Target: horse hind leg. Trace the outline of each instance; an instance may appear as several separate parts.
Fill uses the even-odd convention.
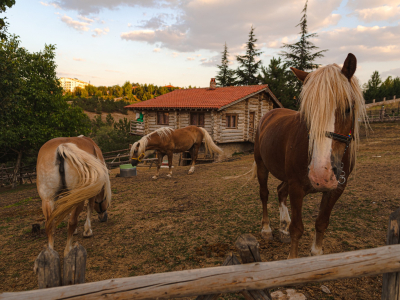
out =
[[[82,202],[76,206],[74,210],[71,213],[70,218],[68,224],[67,240],[66,247],[64,251],[64,257],[71,251],[72,247],[73,234],[78,224],[78,217],[81,212],[82,211],[84,206],[84,202]]]
[[[95,197],[94,197],[90,199],[89,200],[87,206],[87,216],[86,221],[84,227],[83,237],[87,238],[93,236],[93,233],[91,227],[91,217],[94,207],[95,201]]]
[[[173,157],[173,153],[168,153],[168,158],[169,174],[168,172],[167,177],[172,178],[172,165]]]
[[[260,197],[262,204],[263,211],[262,222],[261,221],[262,225],[261,235],[263,239],[267,240],[272,241],[273,239],[272,231],[270,227],[270,223],[268,213],[268,199],[269,195],[268,184],[268,178],[269,172],[261,162],[261,164],[257,164],[257,175],[259,183],[260,189]]]
[[[161,167],[164,155],[163,153],[157,152],[158,163],[157,166],[156,175],[153,176],[152,179],[158,179],[159,175],[159,171]]]
[[[196,144],[191,148],[190,152],[192,160],[192,163],[190,168],[188,172],[188,175],[190,175],[194,173],[195,169],[195,164],[198,156],[198,152],[200,147],[200,144]]]
[[[291,241],[290,237],[289,228],[291,221],[287,206],[288,189],[288,185],[286,182],[282,182],[278,187],[277,189],[279,202],[280,220],[280,230],[279,228],[281,242],[286,243],[290,243]]]
[[[43,213],[45,217],[46,221],[46,223],[54,209],[54,203],[53,201],[44,199],[42,202],[42,207]],[[54,220],[51,225],[47,228],[46,233],[48,240],[48,246],[50,249],[54,249],[54,239],[55,231]]]

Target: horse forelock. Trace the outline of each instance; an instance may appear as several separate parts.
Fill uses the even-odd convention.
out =
[[[335,114],[337,110],[345,119],[346,109],[351,108],[351,117],[355,119],[353,136],[355,145],[351,149],[351,158],[355,157],[355,152],[357,147],[359,136],[359,122],[360,118],[365,124],[367,121],[365,106],[365,101],[357,78],[353,76],[350,81],[341,73],[341,68],[336,64],[332,64],[323,67],[309,74],[304,85],[300,95],[300,112],[302,117],[306,122],[309,132],[309,155],[311,156],[313,149],[321,148],[325,137],[325,133],[331,124],[335,123]]]

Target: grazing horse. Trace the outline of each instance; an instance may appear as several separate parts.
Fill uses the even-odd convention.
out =
[[[179,129],[174,129],[167,127],[163,127],[143,137],[132,145],[130,153],[131,163],[135,166],[143,159],[145,151],[152,150],[156,150],[158,153],[158,159],[157,172],[153,179],[157,179],[159,175],[159,170],[164,156],[167,155],[168,157],[169,172],[168,177],[172,177],[172,165],[173,153],[180,153],[189,150],[192,161],[191,167],[188,173],[189,175],[194,173],[195,165],[197,158],[199,149],[201,144],[204,139],[206,153],[212,153],[216,152],[220,154],[224,152],[219,147],[215,145],[209,133],[203,128],[195,126],[189,126]]]
[[[269,192],[267,184],[269,172],[282,182],[278,187],[278,193],[280,216],[280,238],[282,242],[291,242],[289,258],[298,258],[298,245],[304,230],[302,218],[302,210],[303,198],[310,193],[323,192],[318,216],[315,225],[316,230],[311,250],[311,255],[323,255],[323,238],[328,225],[331,212],[336,202],[343,192],[346,186],[348,177],[354,168],[356,151],[359,135],[359,120],[367,122],[363,96],[358,81],[354,75],[357,63],[355,56],[350,53],[347,57],[342,68],[335,64],[324,66],[311,73],[291,68],[297,78],[303,82],[303,86],[300,97],[301,101],[299,112],[282,108],[273,110],[264,115],[260,121],[256,134],[254,149],[255,162],[252,169],[252,177],[258,177],[263,211],[261,236],[268,241],[273,239],[269,221],[267,204]],[[289,215],[286,203],[288,195],[290,199],[292,220]]]
[[[48,239],[48,246],[53,250],[54,240],[55,228],[67,215],[71,213],[69,220],[67,241],[64,256],[72,249],[72,236],[77,227],[79,214],[83,209],[85,200],[89,200],[86,221],[83,236],[88,237],[92,236],[91,223],[90,219],[93,208],[98,212],[100,221],[107,221],[107,209],[111,201],[111,192],[109,176],[100,148],[95,143],[92,139],[83,136],[66,138],[62,137],[53,139],[45,143],[41,148],[38,155],[37,166],[37,187],[39,195],[42,200],[42,209],[46,219],[46,232]]]

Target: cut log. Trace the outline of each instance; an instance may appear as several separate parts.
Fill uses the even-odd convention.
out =
[[[61,285],[61,275],[60,258],[58,253],[52,249],[45,246],[34,262],[34,271],[36,275],[37,273],[38,279],[38,285],[39,289],[51,288],[52,287],[57,287]]]
[[[243,264],[253,263],[257,262],[261,262],[261,257],[259,251],[259,243],[253,235],[249,234],[244,234],[239,236],[235,243],[235,246],[240,255]],[[267,289],[263,290],[256,290],[248,291],[248,295],[242,294],[248,300],[271,300],[272,298],[269,291]]]
[[[85,281],[85,275],[86,265],[87,253],[84,247],[77,242],[76,243],[73,248],[64,259],[63,278],[63,285],[70,285],[84,283]]]
[[[267,262],[179,271],[124,278],[116,278],[95,282],[80,284],[73,287],[69,286],[46,289],[0,294],[0,299],[38,299],[43,300],[60,298],[65,299],[84,300],[99,299],[133,299],[137,300],[150,299],[166,299],[196,296],[202,294],[230,293],[246,290],[256,290],[308,283],[378,275],[383,273],[400,272],[400,262],[399,258],[400,244],[369,249],[279,261]]]
[[[400,272],[389,273],[383,274],[382,291],[382,300],[400,300]],[[387,234],[387,245],[396,245],[400,243],[399,235],[400,215],[400,208],[394,212],[390,215]]]

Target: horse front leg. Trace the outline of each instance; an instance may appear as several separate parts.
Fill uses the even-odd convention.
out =
[[[261,237],[266,240],[271,241],[273,240],[272,230],[270,226],[270,222],[268,214],[268,200],[269,196],[268,183],[268,178],[269,172],[266,168],[262,162],[257,162],[257,177],[259,182],[260,192],[260,199],[262,203],[263,214],[262,218],[262,222]]]
[[[165,154],[161,153],[162,152],[157,152],[158,163],[157,166],[156,175],[153,176],[152,179],[158,179],[159,175],[159,171],[161,167],[163,158]]]
[[[84,202],[82,202],[76,206],[74,210],[71,213],[70,218],[68,224],[67,240],[66,247],[64,251],[64,257],[71,251],[72,247],[72,240],[73,234],[78,224],[78,217],[81,212],[82,211],[84,206]]]
[[[288,189],[288,185],[286,182],[282,182],[278,187],[277,189],[279,201],[280,221],[280,230],[279,228],[280,238],[281,242],[286,243],[290,243],[291,241],[289,232],[289,228],[291,221],[288,210],[287,205]]]
[[[169,174],[168,172],[167,177],[172,178],[172,168],[173,154],[174,153],[171,152],[167,153],[168,158]]]
[[[192,162],[191,167],[189,170],[188,175],[190,175],[194,173],[195,169],[195,164],[198,156],[198,152],[200,147],[200,144],[194,144],[190,152],[192,158]]]
[[[291,205],[292,219],[289,228],[290,235],[291,241],[290,251],[288,259],[298,258],[298,250],[299,242],[302,236],[304,231],[304,227],[302,219],[302,208],[303,200],[305,193],[301,185],[297,184],[289,184],[289,196]]]
[[[93,236],[93,233],[91,227],[91,217],[94,207],[96,197],[93,197],[89,199],[87,207],[87,216],[86,221],[84,227],[83,237],[87,237],[86,238]]]
[[[310,253],[312,256],[321,255],[323,254],[323,242],[324,234],[329,224],[329,221],[332,210],[336,202],[344,191],[344,186],[343,188],[328,192],[324,192],[322,198],[320,205],[319,213],[315,225],[315,229],[316,229],[313,242]]]

